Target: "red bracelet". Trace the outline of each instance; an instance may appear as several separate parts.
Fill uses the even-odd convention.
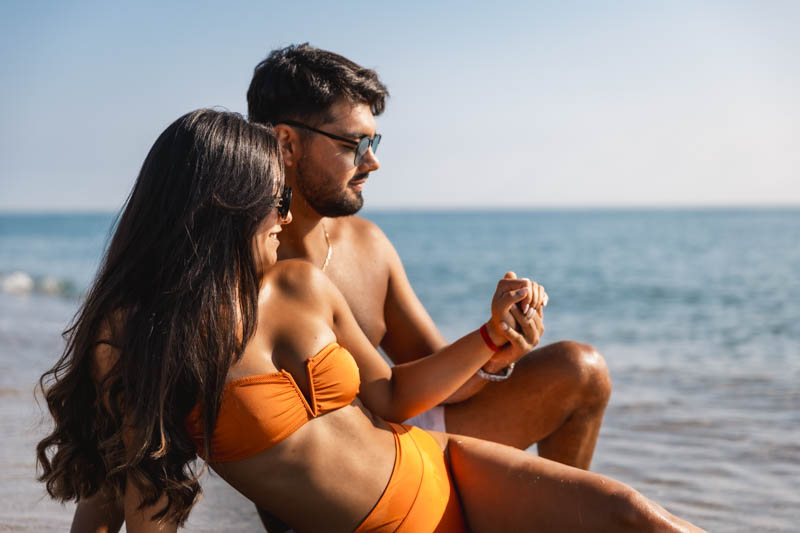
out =
[[[490,337],[488,333],[488,330],[485,323],[479,329],[480,334],[487,347],[494,352],[500,350],[500,347],[494,344]]]

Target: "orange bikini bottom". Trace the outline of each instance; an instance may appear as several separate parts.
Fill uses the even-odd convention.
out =
[[[389,423],[394,433],[396,454],[393,472],[383,494],[370,513],[358,527],[355,533],[372,532],[384,533],[393,532],[424,533],[428,532],[453,533],[467,531],[460,503],[440,446],[427,432],[416,427]]]

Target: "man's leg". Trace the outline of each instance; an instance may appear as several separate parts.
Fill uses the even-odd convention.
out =
[[[563,341],[534,350],[519,361],[511,377],[506,381],[488,384],[478,393],[464,402],[447,405],[445,409],[446,428],[449,433],[461,434],[501,443],[523,449],[537,442],[539,456],[582,469],[589,469],[603,415],[611,392],[611,382],[605,362],[601,355],[589,345],[570,341]]]

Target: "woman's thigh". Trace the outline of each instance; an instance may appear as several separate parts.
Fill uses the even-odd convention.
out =
[[[471,531],[476,532],[509,531],[691,531],[692,525],[678,519],[628,486],[610,478],[538,457],[518,449],[469,437],[430,432],[446,451],[456,487]]]

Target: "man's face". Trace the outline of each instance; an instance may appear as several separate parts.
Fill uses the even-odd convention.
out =
[[[358,166],[354,165],[355,148],[347,143],[329,138],[321,134],[305,131],[304,138],[303,155],[297,163],[296,189],[317,213],[326,217],[348,216],[357,212],[363,205],[362,188],[370,173],[381,167],[370,147]],[[367,104],[354,104],[341,100],[332,106],[330,113],[334,120],[321,124],[309,124],[321,130],[356,141],[365,136],[373,137],[376,132],[375,120]]]

